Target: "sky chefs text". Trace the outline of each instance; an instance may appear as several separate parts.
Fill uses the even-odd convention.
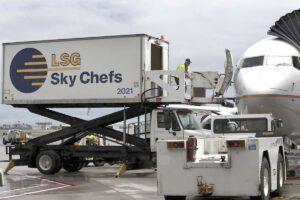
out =
[[[111,72],[99,74],[93,71],[85,71],[80,74],[81,75],[67,75],[63,72],[59,73],[52,73],[51,78],[51,84],[56,85],[68,85],[69,87],[73,87],[78,81],[83,84],[93,84],[114,83],[118,83],[122,82],[122,74],[118,73],[117,72],[116,74],[114,70],[109,71]],[[62,53],[59,58],[58,60],[56,54],[52,54],[51,59],[51,66],[54,67],[62,66],[66,68],[71,65],[71,67],[81,66],[81,58],[80,53],[76,52],[75,52],[71,54],[66,53]],[[79,70],[79,68],[77,69],[73,69],[75,70]]]
[[[116,74],[114,70],[112,70],[108,73],[98,74],[92,71],[89,72],[87,71],[82,72],[80,75],[66,75],[63,73],[53,73],[51,76],[51,84],[56,85],[69,85],[67,86],[72,87],[79,81],[83,84],[94,84],[113,83],[121,83],[123,79],[122,74],[118,73],[117,72]]]
[[[117,83],[121,83],[123,80],[123,76],[121,73],[117,73],[110,65],[110,70],[103,72],[87,71],[81,71],[81,69],[82,62],[80,53],[77,52],[69,53],[64,52],[58,55],[54,53],[52,53],[50,58],[50,62],[47,62],[46,58],[43,53],[38,50],[34,48],[25,48],[16,53],[12,60],[10,67],[10,76],[12,83],[18,91],[25,93],[30,93],[34,92],[38,90],[43,86],[46,81],[46,79],[50,78],[49,82],[53,85],[64,85],[72,87],[77,83],[84,84],[96,84]],[[80,74],[74,74],[74,71],[80,71]],[[50,66],[47,65],[50,63]]]

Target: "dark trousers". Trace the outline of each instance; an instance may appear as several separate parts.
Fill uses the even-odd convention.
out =
[[[174,77],[175,78],[175,82],[179,87],[179,78],[178,77]]]

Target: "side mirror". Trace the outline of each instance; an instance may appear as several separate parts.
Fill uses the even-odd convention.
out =
[[[172,119],[171,116],[171,111],[169,110],[165,110],[164,112],[165,124],[165,128],[166,130],[170,130],[171,128]]]
[[[281,119],[277,119],[276,122],[276,127],[279,128],[283,128],[284,124],[282,120]]]

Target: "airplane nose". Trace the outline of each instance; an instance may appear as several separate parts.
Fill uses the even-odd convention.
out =
[[[283,72],[276,68],[254,67],[250,68],[244,68],[239,70],[236,75],[235,81],[235,85],[236,93],[239,95],[262,94],[263,93],[283,93],[288,91],[288,82]]]

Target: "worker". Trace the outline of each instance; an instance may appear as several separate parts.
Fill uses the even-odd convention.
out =
[[[177,71],[181,71],[185,72],[185,78],[191,78],[190,74],[191,70],[190,72],[189,66],[192,62],[191,61],[188,57],[187,60],[186,58],[184,64],[179,65],[176,69]],[[175,81],[178,86],[179,84],[179,78],[177,77],[175,77]]]
[[[184,71],[185,73],[189,73],[190,72],[189,67],[190,64],[192,63],[190,59],[188,58],[186,59],[185,60],[184,64],[179,65],[176,69],[176,70],[180,71]]]
[[[97,136],[93,135],[88,135],[86,138],[86,144],[89,145],[93,146],[98,145],[99,145],[99,138]]]

